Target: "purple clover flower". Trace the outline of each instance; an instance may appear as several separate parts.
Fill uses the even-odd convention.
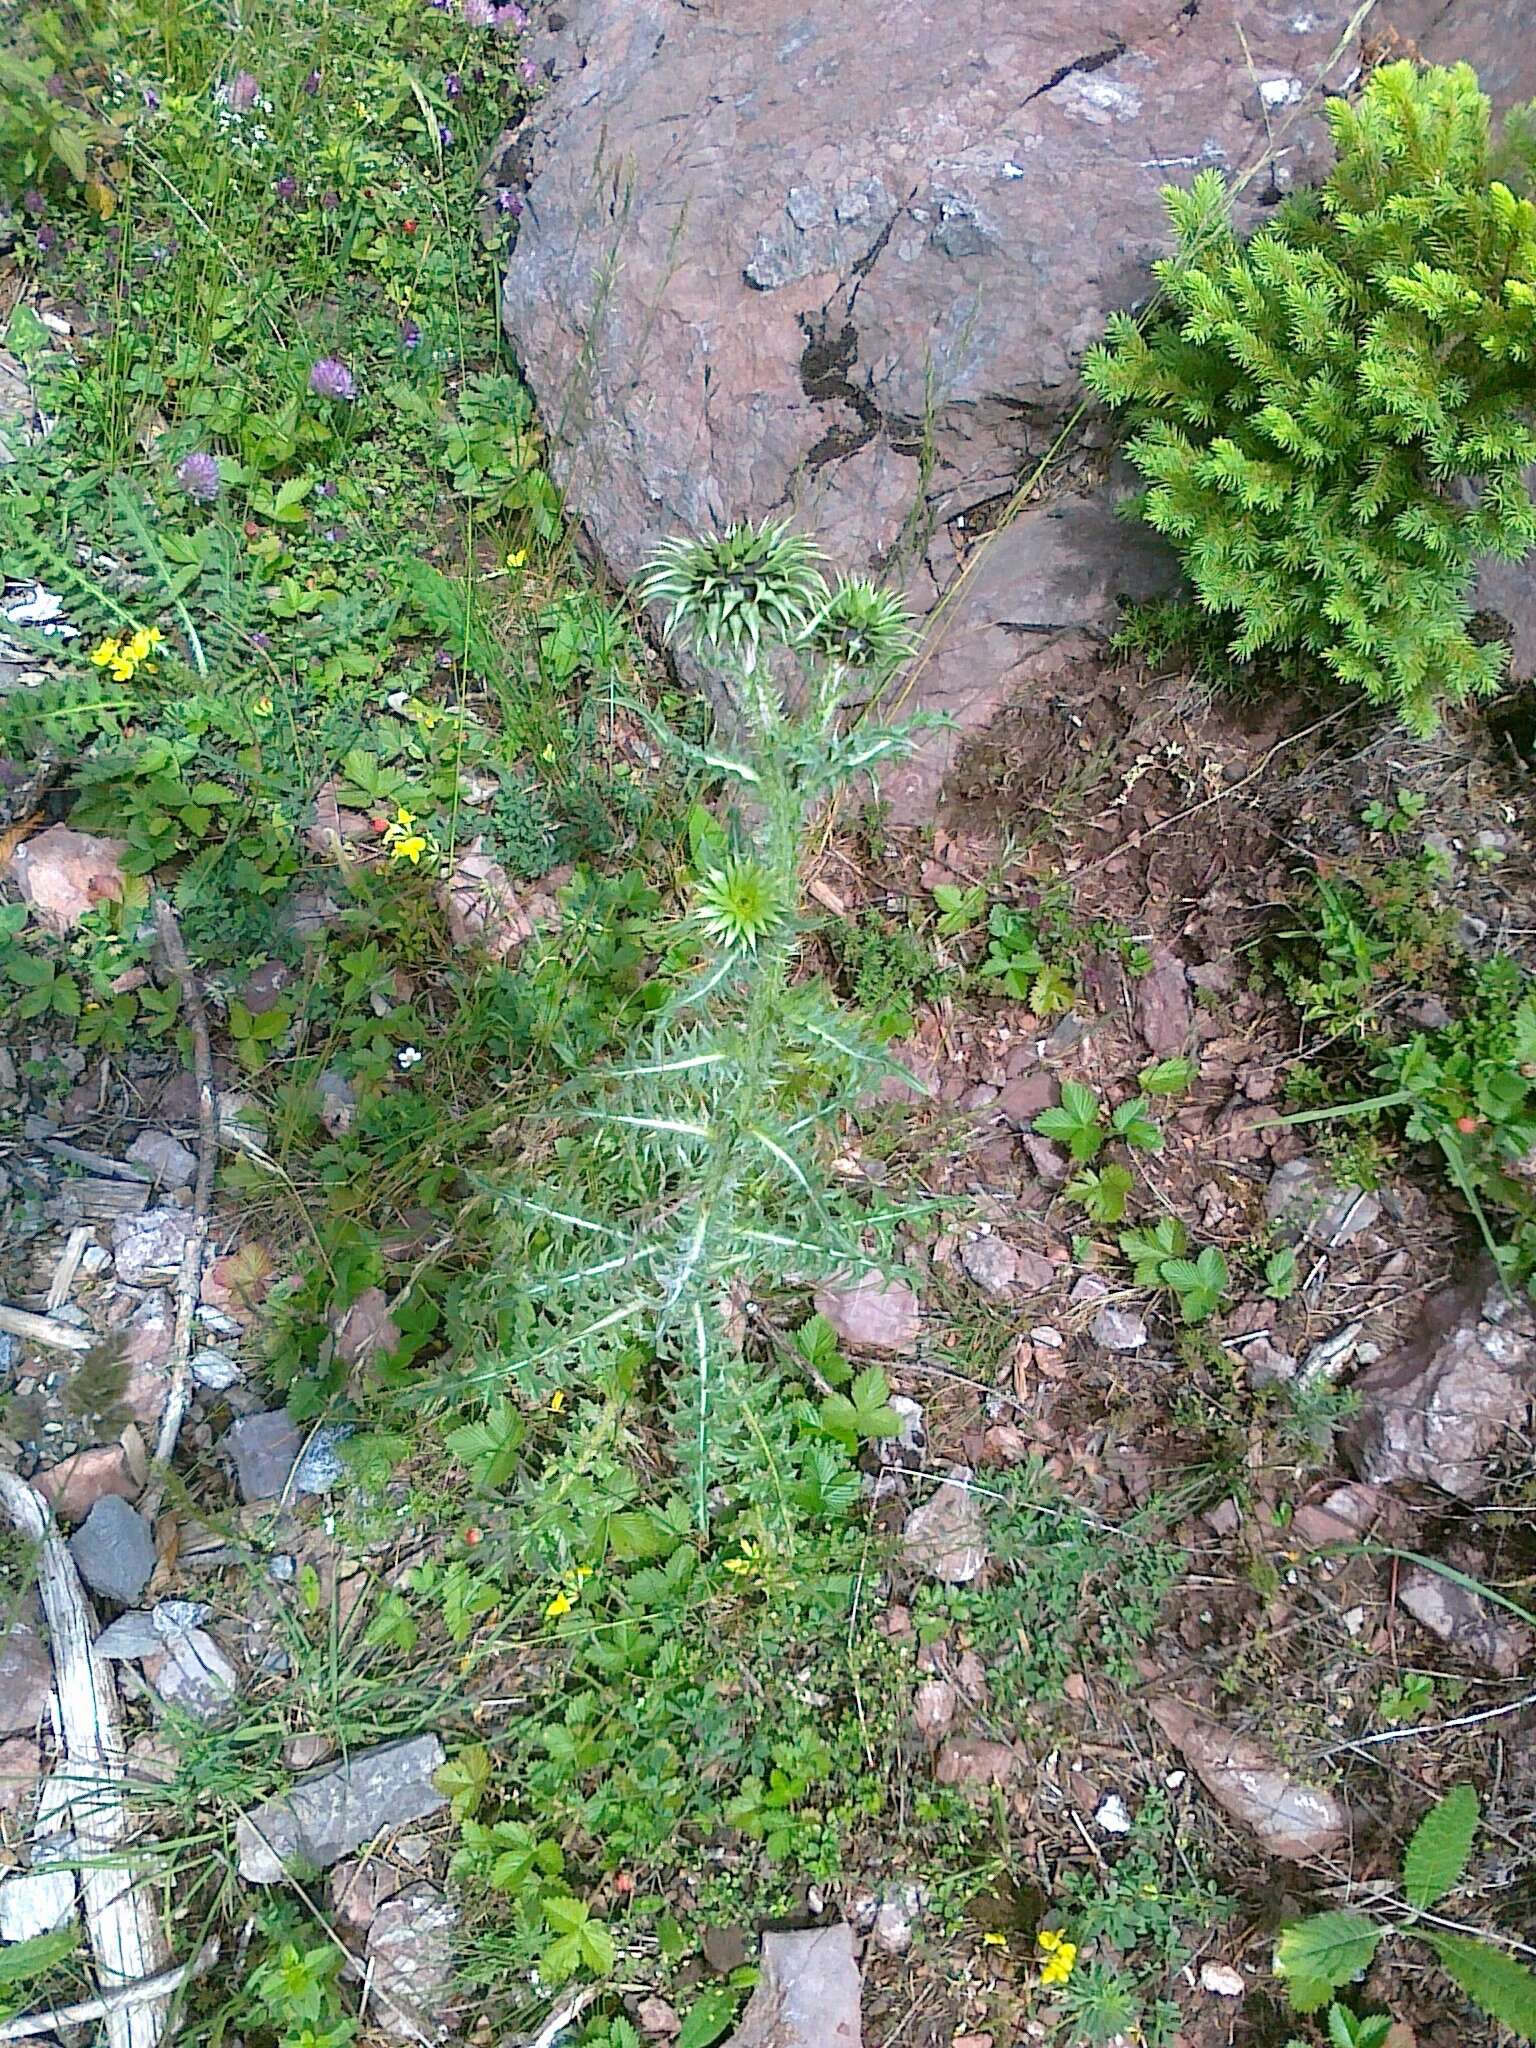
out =
[[[400,345],[405,351],[412,351],[420,345],[422,338],[422,331],[418,323],[413,318],[408,318],[402,322],[399,333]]]
[[[515,0],[508,0],[508,4],[501,5],[497,9],[493,25],[497,34],[520,34],[527,28],[529,19],[526,9]]]
[[[37,188],[30,188],[22,194],[20,203],[24,213],[31,219],[40,220],[47,214],[47,203],[45,195]]]
[[[57,235],[55,229],[49,224],[45,223],[37,231],[35,239],[37,249],[40,253],[47,254],[57,245]]]
[[[485,29],[493,26],[496,10],[492,0],[462,0],[462,10],[463,18],[467,26],[478,29]]]
[[[302,92],[309,97],[314,97],[319,93],[321,82],[321,72],[317,69],[312,69],[306,76],[302,84]]]
[[[455,665],[455,657],[449,649],[440,647],[434,653],[434,665],[440,669],[452,669]]]
[[[297,181],[291,173],[285,172],[278,176],[274,182],[274,191],[277,197],[284,201],[291,201],[297,197],[298,191]]]
[[[340,203],[339,196],[335,190],[327,188],[320,195],[319,204],[323,211],[329,213],[335,212],[338,208]]]
[[[271,648],[271,636],[264,631],[256,630],[249,635],[251,645],[259,651],[266,652]]]
[[[226,103],[235,112],[247,112],[255,103],[260,90],[260,81],[249,71],[239,70],[229,82],[225,90]]]
[[[498,211],[515,219],[519,218],[524,210],[524,202],[520,194],[512,188],[503,186],[496,189],[495,204]]]
[[[317,486],[318,496],[329,500],[336,498],[339,493],[339,487],[335,480],[327,478],[321,481]]]
[[[221,478],[217,458],[205,451],[194,451],[187,454],[177,466],[175,473],[176,480],[187,497],[199,503],[211,504],[218,498],[221,488]]]
[[[340,358],[327,356],[317,360],[310,369],[308,383],[311,393],[326,400],[351,402],[357,397],[356,382],[350,369]]]
[[[451,101],[457,101],[462,97],[464,89],[461,76],[455,72],[449,72],[444,75],[444,88],[445,96]]]
[[[530,88],[538,84],[540,75],[538,66],[531,57],[525,57],[519,62],[518,75],[522,83]]]
[[[446,124],[440,123],[438,127],[438,139],[440,147],[445,151],[451,148],[454,142],[454,132],[451,127]]]
[[[141,90],[142,103],[146,111],[152,113],[158,111],[161,105],[161,98],[158,92],[152,87],[144,86]]]

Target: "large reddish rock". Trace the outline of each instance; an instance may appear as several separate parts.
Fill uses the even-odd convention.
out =
[[[772,513],[793,513],[845,570],[877,569],[903,581],[921,611],[949,592],[942,629],[923,656],[917,696],[976,728],[1014,691],[1049,688],[1054,643],[1077,630],[1103,631],[1120,593],[1143,595],[1170,572],[1146,537],[1112,519],[1108,493],[1031,507],[977,551],[969,546],[978,511],[1013,496],[1079,400],[1078,364],[1109,313],[1150,294],[1149,262],[1167,248],[1160,188],[1211,164],[1247,181],[1242,204],[1251,223],[1278,190],[1317,179],[1330,159],[1319,103],[1359,75],[1353,0],[1256,0],[1239,10],[1221,0],[1045,0],[1001,9],[985,0],[852,0],[823,9],[781,0],[565,0],[533,47],[554,85],[511,140],[500,175],[527,188],[503,290],[503,319],[541,406],[561,484],[612,571],[627,580],[664,535]],[[1527,0],[1394,0],[1389,24],[1435,61],[1473,61],[1499,105],[1536,95],[1536,53]],[[929,802],[952,735],[885,782],[898,814],[913,815]]]

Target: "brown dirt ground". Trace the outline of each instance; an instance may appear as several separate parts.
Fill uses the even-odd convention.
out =
[[[1270,1304],[1251,1274],[1210,1327],[1213,1342],[1189,1345],[1155,1308],[1146,1348],[1118,1356],[1089,1343],[1085,1328],[1100,1303],[1069,1301],[1073,1231],[1088,1228],[1041,1173],[995,1093],[1039,1066],[1122,1101],[1150,1056],[1137,1030],[1135,988],[1116,956],[1105,951],[1085,962],[1074,1026],[1034,1019],[1020,1005],[965,993],[924,1012],[902,1056],[937,1088],[935,1103],[905,1112],[899,1151],[1016,1247],[1061,1262],[1063,1280],[993,1320],[999,1369],[989,1398],[921,1372],[897,1383],[926,1406],[930,1462],[986,1461],[988,1423],[1010,1423],[1081,1504],[1117,1519],[1161,1496],[1192,1569],[1165,1609],[1145,1676],[1263,1740],[1298,1769],[1334,1782],[1354,1813],[1355,1837],[1327,1866],[1275,1864],[1190,1785],[1179,1793],[1181,1822],[1238,1905],[1201,1953],[1239,1966],[1251,1988],[1239,2002],[1175,1982],[1185,2048],[1281,2048],[1298,2030],[1268,1969],[1276,1927],[1300,1908],[1355,1904],[1396,1871],[1404,1841],[1436,1793],[1468,1777],[1483,1791],[1487,1826],[1473,1879],[1477,1923],[1529,1940],[1536,1920],[1536,1705],[1468,1730],[1438,1723],[1520,1699],[1523,1689],[1461,1663],[1393,1606],[1393,1565],[1368,1558],[1312,1562],[1288,1533],[1289,1512],[1350,1476],[1341,1453],[1301,1457],[1242,1362],[1260,1336],[1299,1358],[1346,1324],[1383,1352],[1413,1331],[1425,1300],[1476,1250],[1469,1221],[1412,1158],[1391,1157],[1373,1223],[1336,1247],[1303,1251],[1293,1299]],[[1007,712],[962,754],[933,842],[831,847],[822,876],[847,907],[928,910],[935,881],[980,882],[1010,853],[1006,893],[1018,902],[1065,874],[1077,921],[1103,920],[1194,969],[1197,1084],[1163,1112],[1167,1149],[1138,1160],[1153,1213],[1176,1213],[1238,1263],[1263,1226],[1262,1194],[1275,1167],[1318,1144],[1273,1123],[1289,1065],[1320,1052],[1263,966],[1264,950],[1308,873],[1343,871],[1384,844],[1361,824],[1364,804],[1406,788],[1429,799],[1402,851],[1432,839],[1449,864],[1433,895],[1452,944],[1536,962],[1536,838],[1530,831],[1532,708],[1519,699],[1425,741],[1291,698],[1256,708],[1209,702],[1185,679],[1073,651],[1040,696]],[[1040,1768],[1013,1803],[1015,1838],[1047,1890],[1064,1868],[1116,1853],[1083,1822],[1105,1789],[1146,1792],[1180,1762],[1131,1699],[1090,1671],[1040,1727],[984,1728],[1028,1746]],[[1534,1453],[1498,1498],[1511,1512],[1449,1512],[1445,1497],[1409,1499],[1408,1546],[1451,1557],[1531,1601]],[[866,2038],[884,2048],[992,2034],[1005,1978],[935,1982],[918,1963],[890,1966]],[[1478,2048],[1497,2039],[1409,1944],[1392,1943],[1366,1984],[1366,2005],[1409,2019],[1419,2048]],[[1380,1696],[1410,1672],[1433,1676],[1438,1695],[1403,1739],[1358,1746],[1383,1728]],[[963,1223],[931,1249],[941,1296],[978,1298],[955,1264]],[[1503,858],[1485,867],[1469,851],[1492,832]],[[975,935],[946,944],[961,958],[985,948]],[[1022,2007],[1015,2039],[1044,2038]],[[1060,1334],[1061,1348],[1030,1338],[1043,1326]],[[1426,956],[1426,986],[1450,962]]]

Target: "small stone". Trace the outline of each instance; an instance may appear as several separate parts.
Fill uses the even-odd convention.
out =
[[[889,1954],[903,1955],[911,1947],[914,1924],[926,1902],[925,1887],[913,1884],[884,1887],[870,1929],[875,1944]]]
[[[958,1694],[955,1686],[946,1680],[934,1678],[919,1684],[914,1695],[913,1720],[917,1732],[926,1742],[936,1742],[948,1733],[958,1707]]]
[[[0,1642],[0,1735],[28,1734],[35,1730],[46,1710],[54,1688],[51,1656],[34,1629],[26,1622],[10,1621]]]
[[[911,1511],[903,1530],[903,1546],[906,1557],[918,1569],[948,1584],[963,1584],[977,1577],[987,1565],[985,1521],[980,1503],[969,1487],[973,1474],[968,1467],[954,1467],[929,1500]]]
[[[210,1347],[193,1352],[190,1362],[190,1370],[195,1383],[210,1391],[225,1392],[243,1377],[239,1364],[226,1352]]]
[[[1200,1983],[1202,1989],[1214,1995],[1229,1998],[1241,1998],[1246,1993],[1246,1983],[1240,1972],[1229,1965],[1209,1961],[1202,1964],[1200,1971]]]
[[[1020,1775],[1023,1763],[1019,1755],[1009,1744],[976,1738],[952,1737],[942,1747],[935,1766],[935,1777],[938,1784],[960,1787],[981,1787],[1008,1784]]]
[[[682,2021],[675,2008],[665,1999],[653,1994],[639,2000],[635,2009],[637,2022],[642,2033],[653,2038],[669,2040],[680,2034]]]
[[[1147,1325],[1142,1317],[1134,1313],[1106,1306],[1098,1311],[1090,1325],[1090,1337],[1102,1348],[1115,1353],[1129,1353],[1142,1348],[1148,1341]]]
[[[40,923],[56,933],[71,930],[102,901],[122,901],[124,878],[120,863],[126,848],[123,840],[87,834],[59,823],[18,846],[11,858],[10,872],[23,898],[34,906]]]
[[[1422,1566],[1404,1565],[1397,1581],[1397,1603],[1432,1634],[1499,1678],[1516,1678],[1532,1650],[1532,1632],[1504,1614],[1480,1594]]]
[[[477,949],[493,961],[506,962],[534,935],[535,924],[503,866],[483,851],[478,839],[457,854],[451,875],[438,888],[438,902],[447,919],[450,937],[456,947]]]
[[[172,1636],[160,1652],[144,1658],[141,1669],[163,1702],[206,1726],[228,1719],[236,1701],[238,1681],[235,1669],[213,1638],[198,1627]]]
[[[1018,1257],[1011,1245],[991,1234],[975,1237],[960,1248],[960,1262],[968,1276],[984,1293],[998,1299],[1007,1298],[1011,1293],[1018,1273]]]
[[[84,1520],[97,1500],[111,1493],[129,1501],[137,1499],[142,1487],[133,1477],[127,1452],[121,1443],[84,1448],[47,1471],[34,1475],[33,1486],[50,1504],[59,1522],[72,1526]]]
[[[189,1187],[196,1175],[197,1159],[195,1154],[168,1132],[146,1131],[136,1138],[125,1156],[129,1162],[142,1167],[154,1175],[156,1182],[165,1189],[177,1190]]]
[[[1380,1200],[1356,1186],[1336,1187],[1323,1164],[1309,1155],[1303,1155],[1276,1168],[1264,1196],[1265,1213],[1280,1234],[1294,1240],[1304,1237],[1321,1248],[1335,1247],[1373,1225],[1381,1216]]]
[[[1015,1255],[1016,1281],[1027,1292],[1039,1292],[1056,1284],[1063,1274],[1063,1269],[1044,1256],[1031,1250],[1018,1250]]]
[[[353,1753],[344,1763],[295,1783],[286,1794],[267,1801],[239,1818],[236,1829],[239,1874],[251,1883],[280,1883],[287,1865],[300,1860],[315,1869],[327,1868],[383,1830],[428,1817],[448,1804],[432,1779],[445,1760],[442,1745],[432,1734]]]
[[[1068,1178],[1069,1164],[1066,1154],[1048,1139],[1034,1132],[1021,1132],[1021,1142],[1039,1179],[1047,1186],[1059,1186]]]
[[[32,1734],[15,1734],[0,1742],[0,1815],[20,1813],[32,1797],[40,1772],[40,1749]],[[4,1708],[4,1652],[0,1648],[0,1717]]]
[[[294,1492],[309,1495],[324,1495],[329,1493],[345,1475],[346,1468],[340,1447],[355,1433],[351,1424],[322,1424],[313,1431],[292,1469],[292,1487]]]
[[[849,1284],[822,1287],[815,1292],[815,1309],[831,1324],[839,1339],[853,1349],[905,1355],[914,1348],[921,1323],[916,1293],[904,1280],[885,1280],[879,1273],[871,1271]]]
[[[194,1225],[190,1213],[182,1208],[160,1207],[143,1210],[139,1215],[119,1218],[112,1224],[111,1239],[118,1278],[130,1287],[172,1282],[179,1276],[184,1248]]]
[[[724,2048],[861,2048],[861,1980],[854,1956],[852,1928],[841,1923],[823,1928],[762,1935],[759,1979],[736,2030]]]
[[[303,1447],[303,1436],[283,1409],[243,1417],[233,1424],[222,1440],[220,1451],[234,1463],[237,1486],[243,1501],[250,1502],[280,1498]]]
[[[1168,1696],[1148,1699],[1146,1711],[1181,1752],[1217,1804],[1252,1831],[1262,1847],[1271,1855],[1299,1861],[1328,1854],[1342,1843],[1349,1830],[1349,1812],[1332,1793],[1297,1778],[1255,1740],[1231,1732]]]
[[[359,1936],[366,1933],[381,1905],[404,1889],[407,1880],[401,1873],[377,1857],[370,1856],[362,1859],[349,1858],[336,1864],[329,1880],[331,1907],[347,1931]]]
[[[1136,985],[1135,1013],[1137,1029],[1150,1052],[1160,1058],[1175,1056],[1184,1050],[1192,1025],[1192,1010],[1185,965],[1166,948],[1158,948],[1148,971]]]
[[[328,1760],[334,1750],[334,1744],[328,1736],[318,1733],[302,1733],[291,1737],[283,1744],[282,1761],[289,1770],[299,1771],[313,1769]]]
[[[996,1100],[995,1108],[1012,1122],[1028,1127],[1044,1111],[1060,1103],[1060,1085],[1058,1077],[1048,1068],[1035,1067],[1006,1081]]]
[[[1493,1490],[1497,1460],[1520,1453],[1536,1426],[1536,1312],[1529,1301],[1504,1290],[1487,1264],[1467,1284],[1446,1289],[1426,1303],[1412,1340],[1354,1380],[1360,1410],[1345,1439],[1361,1477],[1377,1485],[1414,1480],[1475,1504]]]
[[[443,2011],[452,1979],[457,1911],[453,1903],[432,1885],[419,1882],[379,1905],[368,1932],[366,1950],[372,1988],[370,2018],[384,2031],[407,2041],[431,2041],[449,2032],[449,2022]]]
[[[84,1522],[70,1539],[69,1546],[82,1578],[92,1591],[125,1607],[133,1607],[151,1578],[157,1561],[153,1534],[142,1516],[120,1496],[106,1494],[94,1504]]]
[[[319,1115],[322,1126],[334,1139],[343,1136],[350,1130],[356,1115],[356,1096],[351,1084],[344,1076],[332,1069],[321,1072],[316,1085],[320,1101]]]

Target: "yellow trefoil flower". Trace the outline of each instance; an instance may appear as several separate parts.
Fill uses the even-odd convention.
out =
[[[565,1391],[557,1389],[551,1396],[548,1404],[551,1411],[557,1413],[561,1412],[565,1405]]]
[[[108,668],[115,680],[122,682],[130,680],[141,665],[154,666],[149,658],[162,643],[163,637],[159,630],[138,628],[126,640],[119,636],[107,636],[92,652],[90,658],[94,665]]]
[[[527,548],[518,548],[508,552],[506,557],[505,566],[510,570],[515,570],[524,566],[527,560]]]
[[[416,823],[415,815],[403,807],[397,807],[394,824],[397,829],[404,833],[409,833]]]
[[[419,864],[421,858],[428,848],[428,842],[425,837],[418,834],[398,837],[391,842],[390,850],[392,859],[409,861],[413,864]]]
[[[763,1568],[763,1556],[760,1545],[749,1539],[742,1539],[738,1556],[723,1561],[723,1569],[739,1578],[759,1574]]]
[[[558,1592],[546,1605],[544,1613],[546,1619],[556,1619],[572,1612],[573,1603],[563,1590]]]
[[[982,1934],[982,1945],[986,1947],[1007,1948],[1007,1937],[1000,1932],[989,1931]]]
[[[1079,1948],[1058,1930],[1042,1929],[1036,1935],[1037,1948],[1046,1959],[1041,1969],[1040,1980],[1042,1986],[1064,1985],[1072,1976]]]

